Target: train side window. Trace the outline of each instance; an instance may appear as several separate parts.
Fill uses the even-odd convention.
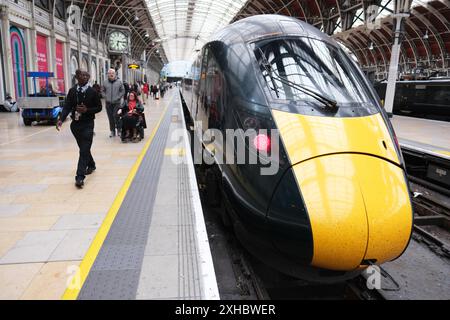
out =
[[[223,75],[219,67],[215,58],[211,55],[209,58],[207,71],[206,82],[206,106],[209,118],[209,127],[214,128],[221,129],[221,121],[223,109]]]
[[[206,88],[206,78],[208,62],[208,55],[209,51],[208,48],[205,48],[204,50],[202,62],[201,66],[200,81],[200,97],[204,96]]]

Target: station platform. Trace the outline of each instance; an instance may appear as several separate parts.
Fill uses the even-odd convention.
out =
[[[429,154],[444,159],[450,160],[450,122],[439,121],[394,115],[391,121],[393,125],[401,147]]]
[[[0,239],[0,299],[220,299],[191,157],[183,117],[180,96],[175,88],[167,92],[164,99],[148,101],[145,111],[147,123],[144,140],[139,143],[121,143],[119,138],[110,138],[106,110],[98,114],[95,125],[95,134],[92,152],[98,169],[86,178],[84,188],[79,190],[74,187],[74,174],[78,157],[78,148],[69,128],[70,120],[65,122],[60,133],[53,126],[43,125],[25,127],[18,114],[0,113]]]

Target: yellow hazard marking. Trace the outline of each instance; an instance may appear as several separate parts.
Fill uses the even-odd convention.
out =
[[[185,149],[183,148],[167,148],[166,150],[165,148],[164,155],[167,156],[184,156],[185,154]]]

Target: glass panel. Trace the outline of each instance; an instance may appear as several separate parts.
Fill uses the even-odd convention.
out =
[[[229,23],[246,2],[246,0],[224,0],[220,1],[206,0],[199,0],[195,1],[189,0],[146,0],[147,6],[167,57],[169,61],[186,60],[191,60],[196,54],[196,49],[200,49],[212,34]]]
[[[364,105],[365,103],[373,104],[374,102],[369,90],[353,64],[342,50],[319,40],[304,37],[304,38],[270,40],[257,43],[254,51],[257,59],[261,65],[261,70],[274,100],[282,100],[289,102],[315,104],[320,102],[294,85],[299,85],[322,96],[335,101],[339,107]],[[271,73],[262,66],[262,52],[272,71]],[[286,81],[281,81],[276,78],[280,78]],[[286,80],[294,84],[288,84]]]

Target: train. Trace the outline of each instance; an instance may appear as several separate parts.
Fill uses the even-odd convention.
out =
[[[204,45],[192,65],[190,77],[184,79],[180,92],[187,125],[192,137],[192,156],[197,157],[196,141],[201,146],[202,162],[195,161],[199,183],[209,205],[215,206],[225,224],[230,226],[243,246],[259,260],[283,274],[312,282],[334,283],[355,277],[368,267],[396,259],[406,250],[411,237],[413,216],[410,194],[403,158],[393,129],[372,85],[368,82],[359,68],[334,40],[312,26],[294,18],[278,15],[257,15],[240,20],[223,28]],[[278,169],[269,174],[263,174],[261,169],[276,165]],[[256,153],[259,157],[256,164],[247,160]],[[237,161],[241,151],[246,153],[246,161]],[[227,136],[229,131],[235,134],[227,141],[218,138]],[[212,161],[204,161],[208,155]]]
[[[444,121],[450,121],[450,78],[442,78],[438,79],[396,81],[396,91],[394,101],[393,113],[400,115],[409,116],[432,119]],[[380,98],[384,99],[386,91],[387,81],[383,81],[373,84]]]

